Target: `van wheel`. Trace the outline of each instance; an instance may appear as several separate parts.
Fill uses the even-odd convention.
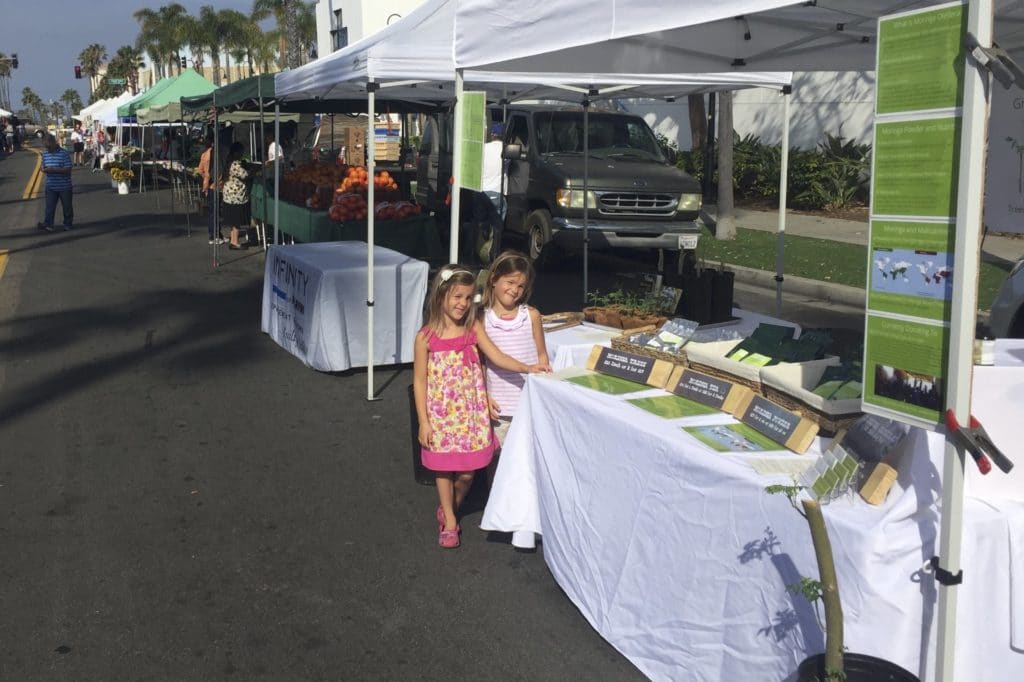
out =
[[[528,247],[528,255],[537,267],[544,267],[551,264],[555,260],[554,247],[551,243],[552,233],[552,220],[549,212],[544,209],[538,209],[528,214],[525,223],[525,231],[527,235]]]
[[[1008,338],[1019,339],[1024,339],[1024,307],[1020,308],[1015,316],[1013,323],[1010,325],[1007,336]]]

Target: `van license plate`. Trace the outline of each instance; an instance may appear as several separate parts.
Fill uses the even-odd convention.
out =
[[[698,246],[699,235],[678,235],[678,248],[681,250],[693,250]]]

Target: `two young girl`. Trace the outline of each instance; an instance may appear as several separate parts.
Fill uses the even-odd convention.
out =
[[[414,359],[414,393],[419,425],[422,465],[434,472],[440,503],[435,513],[439,532],[438,544],[444,548],[456,548],[460,543],[456,511],[470,489],[475,470],[488,467],[499,444],[491,424],[492,416],[512,416],[525,373],[549,371],[538,313],[523,304],[532,284],[532,267],[521,254],[503,253],[495,261],[485,290],[487,305],[483,321],[478,319],[474,273],[456,264],[445,266],[434,279],[428,299],[425,325],[416,336]],[[489,359],[488,376],[505,403],[489,401],[478,349]],[[522,342],[526,331],[533,340],[532,348]]]

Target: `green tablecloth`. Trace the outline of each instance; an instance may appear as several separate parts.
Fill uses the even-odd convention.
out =
[[[443,262],[446,256],[433,217],[423,215],[399,220],[376,220],[375,225],[375,244],[388,248],[421,260],[438,263]],[[309,209],[282,201],[279,209],[280,231],[303,243],[335,241],[367,241],[367,222],[361,221],[339,223],[330,219],[327,212]],[[266,223],[273,225],[275,199],[259,184],[254,184],[251,193],[251,203],[252,217],[262,221],[266,209]]]

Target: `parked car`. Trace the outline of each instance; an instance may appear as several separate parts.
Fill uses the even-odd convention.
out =
[[[1012,267],[1009,275],[998,291],[990,310],[989,326],[990,334],[996,338],[1024,338],[1024,257]]]
[[[28,137],[34,137],[40,139],[44,138],[47,132],[46,126],[28,122],[23,122],[23,126],[25,130],[25,135]]]
[[[692,253],[698,242],[700,230],[696,222],[702,203],[700,184],[670,162],[642,117],[615,112],[594,112],[589,115],[589,160],[587,192],[589,243],[591,249],[656,248]],[[530,258],[550,260],[564,250],[578,250],[583,244],[583,111],[537,106],[518,106],[508,109],[503,138],[506,166],[505,195],[507,206],[504,230],[526,236]],[[440,114],[427,120],[420,146],[417,173],[417,199],[431,209],[443,213],[451,167],[450,115]]]

